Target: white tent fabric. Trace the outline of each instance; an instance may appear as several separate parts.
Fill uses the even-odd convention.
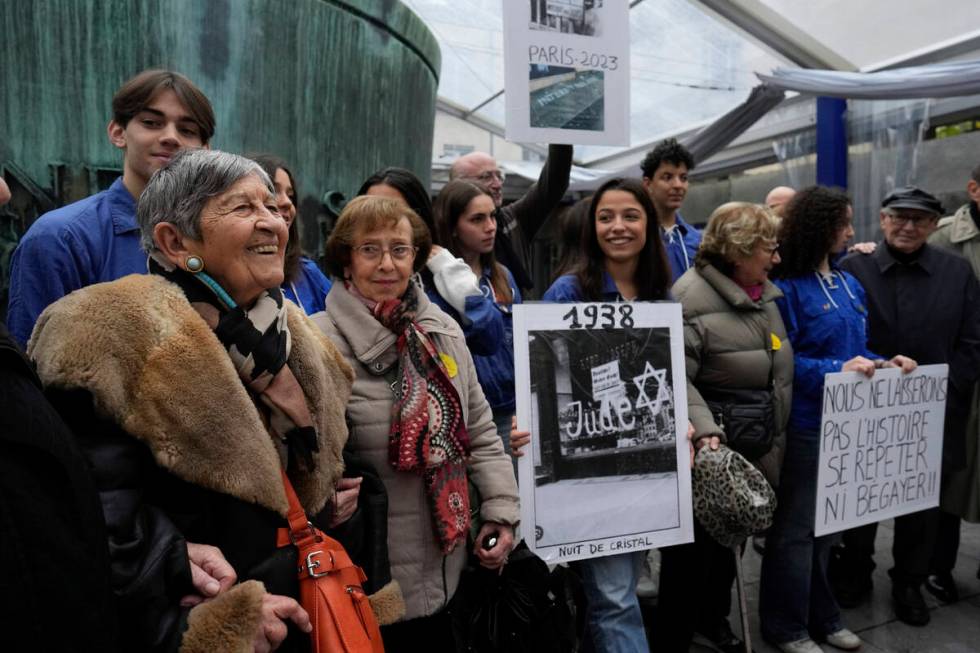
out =
[[[776,68],[771,75],[756,74],[763,82],[777,88],[815,95],[855,99],[901,99],[936,98],[971,95],[980,93],[980,60],[924,65],[869,73],[787,68]]]

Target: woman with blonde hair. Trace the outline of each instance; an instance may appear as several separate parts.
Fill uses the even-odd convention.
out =
[[[780,259],[777,240],[779,219],[763,206],[733,201],[717,208],[710,217],[694,265],[673,285],[673,295],[683,306],[689,413],[694,429],[693,443],[698,450],[705,446],[716,449],[722,441],[747,457],[762,470],[771,484],[777,485],[790,407],[793,371],[793,355],[775,299],[783,295],[767,276]],[[663,549],[658,632],[664,651],[687,651],[695,630],[708,638],[722,651],[739,652],[745,647],[728,624],[731,588],[735,575],[734,551],[717,543],[695,519],[695,542]],[[729,438],[735,425],[724,413],[727,407],[751,408],[764,419],[766,438],[759,442],[739,442]]]

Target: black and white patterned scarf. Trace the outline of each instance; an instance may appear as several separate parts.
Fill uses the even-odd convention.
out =
[[[314,467],[312,452],[318,451],[316,432],[302,389],[287,364],[291,345],[285,301],[279,287],[265,290],[250,308],[230,304],[205,281],[205,277],[186,272],[158,256],[150,255],[149,271],[164,277],[181,288],[191,305],[212,329],[225,348],[244,385],[255,395],[268,410],[270,427],[274,435],[287,444],[290,467],[299,466],[308,470]]]

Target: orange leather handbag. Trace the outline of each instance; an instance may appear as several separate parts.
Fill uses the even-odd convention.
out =
[[[280,528],[278,534],[278,546],[296,545],[298,552],[299,602],[309,614],[313,628],[310,635],[313,653],[384,653],[384,648],[378,623],[362,586],[366,578],[362,569],[354,564],[341,544],[318,529],[309,521],[284,470],[282,476],[289,504],[288,520],[290,528]]]

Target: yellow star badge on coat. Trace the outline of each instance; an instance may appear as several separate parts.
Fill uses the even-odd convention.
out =
[[[781,340],[776,334],[771,332],[771,337],[772,351],[779,351],[782,345]]]
[[[442,362],[449,377],[454,378],[458,373],[458,366],[455,360],[448,354],[440,352],[439,357]]]

